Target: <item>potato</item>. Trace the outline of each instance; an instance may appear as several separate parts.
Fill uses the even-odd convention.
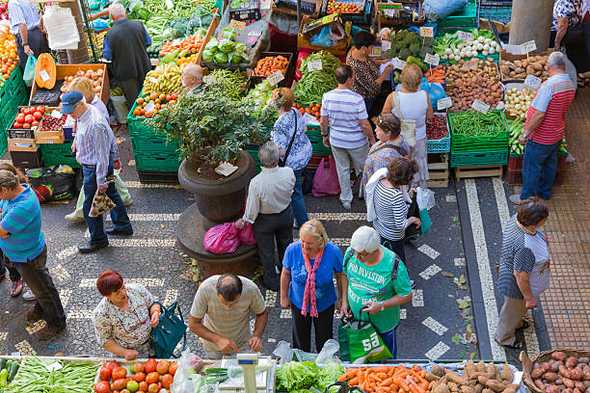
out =
[[[481,361],[476,364],[477,371],[481,372],[485,372],[486,371],[485,367],[485,363]]]
[[[460,385],[460,392],[463,393],[473,393],[475,392],[474,388],[471,387],[466,385],[462,385],[461,387]]]
[[[558,372],[559,370],[559,366],[563,364],[559,361],[553,361],[549,363],[551,364],[550,370],[554,372]]]
[[[545,372],[543,368],[539,367],[540,368],[533,369],[531,373],[531,377],[533,380],[541,378]]]
[[[446,383],[440,383],[436,385],[432,391],[432,393],[450,393],[450,391]]]
[[[568,388],[573,389],[575,386],[575,382],[573,380],[564,377],[563,379],[562,377],[563,384]]]
[[[496,366],[492,363],[491,363],[486,366],[486,373],[489,379],[494,379],[496,378],[498,374],[498,370]],[[496,93],[494,91],[493,95],[495,96]]]
[[[547,385],[545,389],[545,393],[558,393],[560,392],[560,388],[556,386],[552,385]]]
[[[551,372],[547,372],[543,375],[543,379],[544,379],[548,382],[555,382],[559,377],[557,373]]]
[[[578,359],[573,356],[571,356],[567,358],[565,362],[565,366],[568,368],[571,368],[576,367],[578,361],[576,360]]]
[[[431,368],[431,373],[435,375],[435,376],[442,377],[445,375],[445,369],[439,365],[433,365],[432,370]]]
[[[587,387],[584,393],[590,393],[590,387]]]
[[[491,389],[496,393],[500,393],[505,390],[507,385],[497,380],[493,379],[488,379],[486,383],[486,386]]]
[[[575,381],[581,381],[583,378],[583,373],[581,369],[579,368],[575,368],[569,371],[569,378]]]
[[[556,351],[552,353],[551,356],[554,360],[563,361],[565,360],[566,356],[567,355],[563,352],[559,351]]]
[[[582,391],[583,392],[586,388],[586,387],[583,382],[577,381],[575,383],[575,388],[576,388]]]
[[[485,388],[482,390],[482,393],[494,393],[491,389]]]
[[[540,389],[543,390],[545,389],[545,385],[541,379],[535,379],[534,382],[535,386]]]
[[[574,388],[573,391],[573,393],[583,393],[583,390],[579,390],[578,388]]]
[[[589,380],[585,380],[582,382],[586,388],[590,387],[590,382]]]
[[[425,375],[425,379],[429,382],[437,381],[441,378],[440,377],[432,373],[428,372]]]
[[[467,384],[468,380],[464,377],[463,377],[456,373],[451,371],[447,371],[446,374],[447,377],[450,382],[453,382],[457,384],[458,385],[463,385]]]
[[[474,393],[482,393],[482,392],[484,388],[484,386],[478,383],[474,386]]]
[[[570,371],[564,366],[559,366],[559,373],[562,377],[566,378],[570,378]]]
[[[447,385],[450,391],[453,392],[458,392],[458,385],[456,383],[452,382],[448,382]]]

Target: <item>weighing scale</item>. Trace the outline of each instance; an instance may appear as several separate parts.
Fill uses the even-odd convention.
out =
[[[246,353],[242,354],[237,354],[235,358],[223,358],[221,362],[221,367],[229,369],[241,368],[243,371],[234,375],[230,371],[230,378],[217,386],[219,391],[225,393],[274,393],[275,365],[275,361],[269,356],[261,356],[257,354],[251,354]]]

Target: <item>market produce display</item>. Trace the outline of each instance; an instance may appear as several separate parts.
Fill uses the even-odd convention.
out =
[[[508,126],[509,138],[510,151],[512,155],[522,156],[524,150],[524,145],[519,143],[519,139],[523,132],[524,122],[520,120],[514,120],[508,119],[507,122]]]
[[[254,108],[252,112],[252,115],[257,118],[259,117],[270,102],[272,98],[272,93],[275,87],[267,80],[263,80],[247,93],[242,102],[246,105],[252,105]]]
[[[536,92],[532,90],[525,87],[520,90],[514,87],[506,91],[505,96],[505,107],[508,117],[520,119],[524,120],[529,107],[533,100],[536,94]]]
[[[55,86],[56,80],[56,65],[54,60],[51,54],[45,53],[41,53],[37,58],[35,69],[35,82],[38,87],[51,90]]]
[[[432,53],[432,39],[421,38],[418,34],[405,30],[401,30],[397,32],[391,32],[384,37],[391,42],[391,48],[386,51],[386,56],[390,58],[395,58],[395,57],[420,66],[423,70],[427,69],[421,59],[428,53]]]
[[[518,60],[509,61],[503,59],[500,63],[500,70],[502,74],[502,78],[505,80],[524,80],[529,75],[533,75],[540,78],[544,81],[549,78],[548,72],[547,60],[548,56],[544,55],[539,55],[535,56],[531,56]]]
[[[231,28],[227,27],[222,30],[222,36],[219,40],[214,37],[207,43],[203,52],[202,58],[204,63],[212,63],[219,66],[226,65],[238,65],[249,62],[249,58],[246,45],[236,41],[237,35],[236,31]]]
[[[505,118],[503,112],[495,110],[486,113],[482,113],[473,111],[459,112],[455,112],[449,113],[449,121],[452,125],[452,131],[453,137],[458,136],[476,140],[488,137],[494,137],[506,134],[506,129]]]
[[[21,107],[12,125],[12,128],[17,129],[28,129],[38,126],[46,111],[46,107],[42,106],[31,107]]]
[[[545,392],[550,393],[587,392],[590,386],[590,359],[587,355],[569,351],[553,351],[549,357],[543,355],[543,360],[534,361],[530,375],[537,392]]]
[[[95,393],[127,392],[169,393],[173,382],[177,367],[177,363],[174,361],[149,359],[145,363],[137,362],[128,367],[124,367],[115,361],[106,362],[99,370],[99,381],[94,384],[94,389]]]
[[[441,60],[447,60],[451,63],[459,61],[463,59],[475,57],[479,55],[483,57],[499,53],[501,48],[500,44],[496,41],[493,33],[487,30],[479,30],[475,29],[470,32],[473,38],[470,42],[459,38],[459,32],[447,33],[442,36],[436,38],[433,47],[434,52],[440,56]]]
[[[16,48],[16,37],[10,33],[10,28],[5,25],[0,27],[0,73],[2,77],[0,80],[4,81],[9,78],[11,73],[18,64],[18,56]]]
[[[69,88],[69,84],[77,77],[85,77],[91,80],[93,84],[93,88],[95,93],[100,96],[102,90],[102,86],[104,77],[104,73],[102,69],[95,70],[86,70],[88,71],[78,70],[74,76],[65,76],[65,82],[60,89],[62,92],[66,92]]]
[[[309,390],[313,391],[317,389],[322,392],[330,385],[334,383],[344,372],[344,367],[338,363],[328,363],[320,367],[311,361],[297,362],[292,361],[281,365],[276,371],[276,391],[285,392],[294,392],[304,390]]]
[[[144,117],[149,118],[158,113],[162,109],[175,104],[177,99],[177,95],[173,93],[171,94],[166,94],[154,92],[148,94],[145,93],[140,97],[136,100],[136,106],[132,114],[137,117]]]
[[[340,62],[335,56],[325,51],[320,51],[309,56],[302,62],[301,69],[303,76],[296,85],[294,90],[295,102],[303,107],[307,107],[313,104],[321,103],[323,94],[335,88],[337,83],[334,71],[339,66]],[[322,65],[321,69],[309,71],[307,65],[313,60],[320,60]]]
[[[476,98],[494,108],[502,99],[502,87],[495,62],[487,60],[473,59],[469,61],[460,60],[458,63],[452,65],[447,68],[446,91],[448,95],[453,101],[452,109],[459,111],[466,110],[470,108]]]
[[[292,106],[296,109],[299,110],[301,114],[307,113],[312,116],[313,116],[319,121],[320,118],[321,104],[312,104],[306,107],[302,107],[296,103]]]
[[[329,0],[327,7],[327,13],[330,14],[336,13],[343,14],[356,14],[361,12],[362,8],[360,4],[352,2],[341,2],[334,0]]]
[[[57,360],[53,362],[43,361],[36,357],[27,357],[22,362],[16,376],[8,386],[4,389],[4,393],[38,393],[57,392],[80,393],[91,393],[98,366],[96,362],[68,362]]]
[[[147,72],[143,88],[144,95],[151,95],[152,93],[161,94],[174,94],[182,90],[181,76],[182,70],[175,62],[158,65],[154,70]]]
[[[19,368],[19,362],[15,360],[5,359],[0,359],[0,391],[2,391],[15,377]]]
[[[433,68],[429,68],[425,73],[425,76],[430,83],[443,83],[445,82],[446,72],[445,66],[441,65]]]
[[[253,75],[256,76],[267,77],[275,72],[279,71],[280,72],[286,74],[289,63],[289,59],[283,56],[279,55],[277,56],[271,56],[265,57],[259,60],[256,65]]]
[[[199,52],[202,48],[202,46],[207,34],[207,29],[200,28],[196,33],[188,36],[182,40],[178,41],[171,41],[164,43],[159,53],[160,57],[162,57],[161,61],[167,63],[175,60],[178,58],[186,57]]]
[[[43,115],[38,128],[38,131],[62,131],[66,121],[67,115],[59,113],[59,115],[47,114]]]
[[[390,392],[409,393],[424,393],[428,391],[430,381],[427,378],[427,372],[419,366],[408,368],[404,366],[385,366],[381,367],[374,367],[352,368],[347,369],[345,374],[339,378],[339,382],[347,382],[348,386],[360,388],[363,392],[370,393],[378,393],[386,391]]]
[[[448,132],[447,121],[446,116],[442,115],[443,116],[434,115],[431,120],[427,122],[426,127],[427,140],[436,140],[441,139],[448,136],[449,130]]]
[[[486,364],[481,361],[477,363],[467,360],[462,375],[444,368],[438,365],[433,365],[431,373],[427,374],[427,379],[431,381],[430,390],[433,393],[516,393],[519,387],[519,384],[513,384],[514,380],[514,375],[508,363],[498,366],[492,363]]]

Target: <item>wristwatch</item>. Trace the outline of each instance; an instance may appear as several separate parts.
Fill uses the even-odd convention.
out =
[[[379,302],[379,303],[381,307],[380,312],[381,312],[385,310],[385,306],[384,306],[383,302]]]

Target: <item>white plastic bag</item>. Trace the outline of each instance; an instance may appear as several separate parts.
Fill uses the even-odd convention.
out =
[[[420,210],[424,209],[429,210],[436,204],[434,196],[434,192],[427,188],[417,187],[417,203]]]
[[[127,105],[126,100],[124,96],[114,96],[112,94],[110,98],[115,110],[117,120],[119,124],[127,124],[127,115],[129,111]]]
[[[65,50],[69,49],[73,50],[77,49],[80,38],[75,20],[70,9],[55,5],[57,6],[47,6],[43,18],[44,26],[46,27],[49,47],[53,50]]]
[[[189,349],[186,349],[181,355],[180,359],[178,361],[178,366],[175,374],[173,383],[171,386],[171,393],[195,393],[198,386],[197,385],[196,381],[200,376],[196,373],[202,367],[203,363],[201,359],[195,354],[191,353]]]

